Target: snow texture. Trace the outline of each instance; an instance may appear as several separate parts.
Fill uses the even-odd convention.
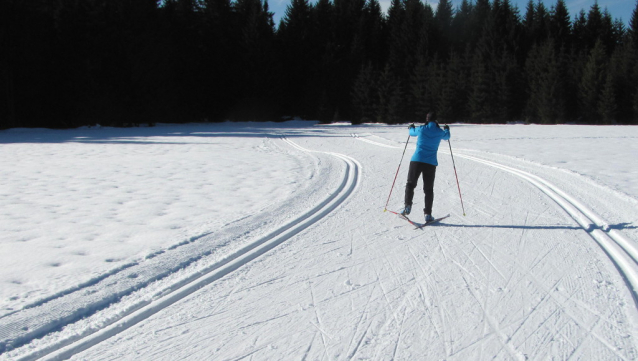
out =
[[[283,123],[240,123],[165,125],[149,128],[13,129],[0,132],[0,201],[0,360],[164,360],[299,359],[444,360],[637,359],[638,340],[638,128],[617,126],[451,125],[452,140],[441,143],[435,188],[434,216],[452,215],[421,230],[383,209],[390,193],[388,210],[399,211],[414,139],[409,140],[405,157],[401,158],[408,133],[406,126],[322,124],[296,121]],[[422,193],[417,190],[411,219],[421,223]],[[458,188],[449,148],[451,144],[459,181]],[[401,159],[402,164],[394,188],[390,189]],[[466,215],[462,211],[459,186]]]

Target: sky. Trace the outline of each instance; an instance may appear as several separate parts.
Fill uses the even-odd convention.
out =
[[[606,7],[614,19],[621,18],[624,23],[628,25],[632,13],[636,6],[636,1],[632,0],[599,0],[598,3],[603,11]],[[583,8],[587,13],[596,0],[568,0],[566,1],[571,17],[574,18]],[[274,18],[275,22],[278,26],[280,20],[284,15],[287,7],[291,2],[291,0],[269,0],[268,2],[271,11],[275,13]],[[522,15],[527,5],[528,0],[512,0],[512,3],[520,9]],[[390,0],[379,0],[383,10],[387,10],[391,2]],[[542,1],[549,8],[557,2],[555,1]],[[425,0],[435,8],[439,1]],[[452,0],[455,7],[461,4],[462,0]]]

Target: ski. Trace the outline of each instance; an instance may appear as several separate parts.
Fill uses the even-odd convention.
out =
[[[398,217],[407,221],[411,224],[417,228],[414,229],[422,229],[422,225],[421,225],[418,223],[414,222],[411,220],[406,216],[400,213],[389,210],[387,210],[387,211],[392,213],[398,216]]]
[[[450,217],[450,214],[447,215],[422,224],[415,224],[416,227],[415,230],[417,229],[421,229],[421,231],[424,227],[440,221],[449,217]],[[414,224],[413,221],[412,223]]]

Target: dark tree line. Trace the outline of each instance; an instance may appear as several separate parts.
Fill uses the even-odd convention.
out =
[[[276,27],[266,0],[0,0],[0,128],[21,127],[72,127],[95,124],[121,126],[162,121],[278,120],[285,116],[299,116],[308,119],[392,123],[422,121],[429,110],[436,110],[440,119],[448,121],[495,122],[522,120],[541,123],[638,124],[638,2],[628,27],[596,4],[572,17],[562,0],[549,7],[531,0],[522,12],[507,0],[466,0],[454,10],[450,0],[441,0],[436,10],[419,0],[393,0],[387,14],[382,13],[378,0],[292,0],[280,24]]]

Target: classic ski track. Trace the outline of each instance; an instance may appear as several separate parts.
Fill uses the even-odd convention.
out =
[[[342,160],[345,164],[345,172],[344,177],[338,188],[319,204],[310,210],[269,234],[253,242],[216,263],[199,272],[198,276],[185,283],[173,288],[165,294],[132,310],[125,315],[115,320],[107,326],[71,340],[66,339],[59,343],[48,346],[33,353],[22,356],[18,360],[23,361],[40,359],[45,360],[62,360],[67,359],[122,332],[202,288],[233,272],[315,224],[343,204],[355,191],[359,185],[361,177],[361,165],[353,158],[339,153],[309,150],[282,136],[281,140],[299,151],[310,153],[320,153],[330,155]]]
[[[635,306],[638,310],[638,246],[617,230],[610,228],[608,222],[590,209],[580,201],[546,180],[540,177],[518,169],[495,162],[457,152],[455,156],[493,167],[517,176],[529,182],[551,198],[573,218],[600,246],[614,264],[623,278],[633,298]],[[402,148],[361,138],[356,134],[352,134],[353,138],[371,144],[384,147]],[[441,151],[448,154],[449,152]]]

